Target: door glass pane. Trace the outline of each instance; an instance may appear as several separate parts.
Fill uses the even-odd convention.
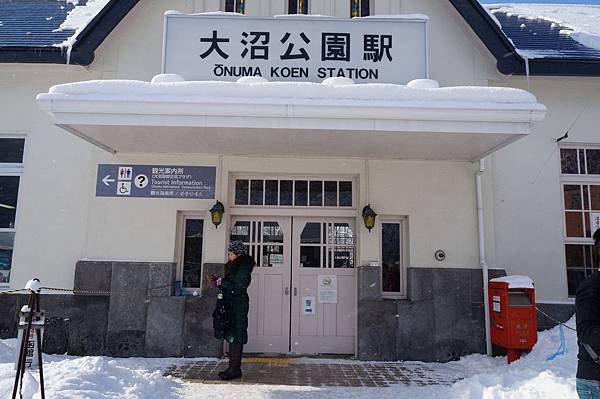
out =
[[[590,224],[591,220],[591,214],[588,212],[584,212],[583,216],[584,216],[585,237],[592,237],[591,226]]]
[[[339,184],[339,206],[344,207],[351,207],[352,205],[352,182],[344,181],[340,181]]]
[[[238,205],[248,205],[248,199],[249,181],[247,180],[236,180],[235,189],[235,204]]]
[[[578,174],[578,168],[577,149],[560,149],[561,159],[561,169],[563,174]]]
[[[337,206],[337,182],[335,181],[325,181],[324,184],[324,205],[327,206]]]
[[[263,180],[251,180],[250,199],[250,205],[263,205]]]
[[[300,257],[301,267],[310,268],[319,268],[321,265],[321,246],[301,246],[300,251]]]
[[[308,198],[308,182],[306,181],[296,181],[294,182],[295,188],[295,201],[294,205],[297,206],[307,206]]]
[[[580,268],[584,266],[583,247],[582,245],[565,244],[566,260],[566,264],[567,268],[580,267]]]
[[[351,228],[348,223],[336,223],[331,226],[330,224],[331,232],[331,238],[330,242],[333,244],[342,245],[354,245],[354,237],[353,232]]]
[[[400,223],[382,223],[382,290],[385,292],[400,292],[400,274],[401,270],[400,241]]]
[[[583,233],[584,231],[583,226],[583,222],[582,213],[578,212],[566,212],[565,215],[566,226],[567,236],[570,237],[583,237]]]
[[[203,225],[203,219],[186,219],[185,224],[185,238],[184,245],[183,268],[183,279],[182,283],[183,287],[200,287],[201,281],[202,257]]]
[[[301,234],[301,244],[321,244],[321,223],[306,223],[306,224]]]
[[[590,185],[591,208],[592,211],[600,211],[600,185]]]
[[[263,222],[263,243],[283,243],[284,238],[283,231],[280,226],[278,222]]]
[[[17,200],[19,184],[19,176],[0,176],[0,228],[14,228],[17,205]]]
[[[310,206],[322,206],[323,196],[323,188],[322,181],[310,181]]]
[[[330,267],[339,268],[354,268],[355,264],[354,259],[354,246],[349,246],[343,247],[339,246],[329,247],[329,257]]]
[[[276,180],[269,180],[265,181],[265,205],[278,205],[278,181]]]
[[[565,209],[578,210],[582,210],[581,186],[577,185],[564,185],[564,195]]]
[[[292,183],[294,183],[290,180],[281,180],[280,183],[280,205],[283,206],[290,206],[293,204]]]
[[[250,221],[239,221],[231,228],[230,235],[230,241],[241,241],[245,243],[250,243]]]
[[[583,205],[585,210],[589,210],[590,209],[589,187],[588,185],[584,185],[582,186],[583,194]]]
[[[284,247],[281,245],[264,245],[263,248],[263,256],[262,267],[282,267],[284,262]]]
[[[9,283],[12,260],[13,246],[15,233],[11,232],[2,232],[0,235],[0,284],[5,284]]]
[[[23,157],[24,145],[25,139],[21,138],[0,138],[0,163],[23,163]]]
[[[595,174],[600,175],[600,150],[596,149],[586,149],[587,167],[587,174]]]

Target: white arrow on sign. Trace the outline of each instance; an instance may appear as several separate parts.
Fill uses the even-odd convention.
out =
[[[115,179],[110,179],[110,176],[112,175],[106,175],[102,180],[102,181],[106,186],[110,186],[109,182],[110,183],[115,182]]]

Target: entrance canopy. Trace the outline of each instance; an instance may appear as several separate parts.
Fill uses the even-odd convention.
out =
[[[177,75],[158,75],[150,82],[123,80],[88,81],[54,86],[46,93],[38,95],[37,100],[41,109],[51,114],[55,125],[111,152],[144,153],[210,153],[265,156],[290,155],[328,157],[362,157],[388,159],[476,160],[528,134],[532,124],[543,119],[546,109],[532,94],[519,89],[486,87],[457,87],[437,88],[437,82],[426,80],[413,81],[407,85],[381,84],[356,84],[348,78],[329,78],[321,83],[299,82],[269,82],[261,78],[247,77],[234,82],[206,81],[185,81]]]

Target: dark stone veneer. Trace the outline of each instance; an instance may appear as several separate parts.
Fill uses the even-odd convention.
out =
[[[218,357],[222,355],[222,343],[212,337],[212,313],[215,303],[215,289],[205,288],[202,296],[173,296],[171,285],[176,278],[175,263],[161,263],[93,261],[79,261],[76,266],[74,289],[96,291],[112,291],[112,295],[42,295],[41,304],[47,316],[43,348],[46,353],[81,355],[108,355],[118,357],[142,356],[153,357]],[[430,268],[408,268],[408,298],[400,300],[381,299],[380,267],[362,266],[357,269],[358,287],[358,357],[362,360],[400,360],[449,361],[467,354],[485,351],[485,341],[482,274],[480,269]],[[11,338],[17,335],[18,310],[27,302],[27,295],[2,295],[0,301],[0,338]],[[561,321],[569,320],[574,311],[573,305],[540,303],[539,308]],[[223,264],[208,264],[203,267],[203,276],[223,273]],[[538,330],[554,327],[555,323],[538,312]],[[490,278],[505,275],[504,270],[490,270]]]
[[[41,306],[47,316],[43,347],[44,353],[80,355],[106,355],[118,357],[143,356],[152,357],[189,357],[208,356],[219,357],[222,353],[222,344],[212,336],[212,311],[214,307],[216,294],[213,289],[205,289],[203,296],[172,296],[172,283],[175,279],[175,263],[165,263],[91,261],[78,261],[76,267],[74,288],[78,290],[103,291],[112,290],[112,295],[41,295]],[[27,303],[27,295],[5,295],[0,297],[0,339],[16,337],[19,308]],[[223,264],[204,264],[203,275],[223,272]]]

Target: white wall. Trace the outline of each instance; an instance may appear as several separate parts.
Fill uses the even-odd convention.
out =
[[[218,197],[227,205],[230,200],[228,196],[227,175],[244,174],[261,176],[290,175],[303,176],[308,175],[357,176],[359,196],[355,214],[360,231],[360,263],[379,258],[378,226],[370,235],[362,225],[360,212],[367,201],[365,172],[369,170],[369,201],[376,212],[388,216],[407,216],[409,220],[411,265],[417,267],[478,267],[478,258],[474,182],[474,166],[468,163],[397,161],[369,161],[368,169],[363,160],[242,157],[224,156],[222,162],[222,169],[216,175],[225,177]],[[176,211],[204,211],[207,218],[206,225],[205,262],[223,262],[225,257],[226,226],[215,229],[208,219],[213,200],[172,200],[121,198],[92,198],[89,216],[89,230],[86,256],[91,259],[154,261],[173,261],[175,247]],[[219,165],[218,157],[179,155],[167,156],[122,154],[115,157],[102,157],[101,162],[126,164]],[[441,263],[434,260],[433,254],[439,248],[447,251],[448,259]],[[230,212],[226,208],[226,218]]]
[[[46,286],[72,286],[74,265],[77,260],[85,255],[84,243],[88,228],[87,224],[90,183],[95,162],[92,158],[93,148],[87,143],[52,125],[49,116],[40,111],[35,101],[36,94],[47,91],[49,86],[59,83],[93,78],[97,76],[81,68],[45,65],[0,65],[0,136],[8,134],[26,134],[26,143],[24,161],[24,171],[20,183],[16,224],[16,234],[10,283],[12,288],[23,287],[26,281],[34,277],[41,277]]]
[[[600,116],[597,111],[600,107],[600,78],[530,78],[529,85],[526,78],[512,77],[492,84],[528,89],[549,109],[545,120],[534,126],[531,135],[495,153],[493,157],[493,176],[495,197],[493,203],[496,225],[496,264],[514,274],[528,274],[536,281],[537,297],[543,300],[566,300],[567,295],[564,241],[564,222],[560,176],[560,157],[556,139],[564,134],[574,121],[568,138],[561,143],[600,143]],[[576,117],[584,111],[576,122]]]

